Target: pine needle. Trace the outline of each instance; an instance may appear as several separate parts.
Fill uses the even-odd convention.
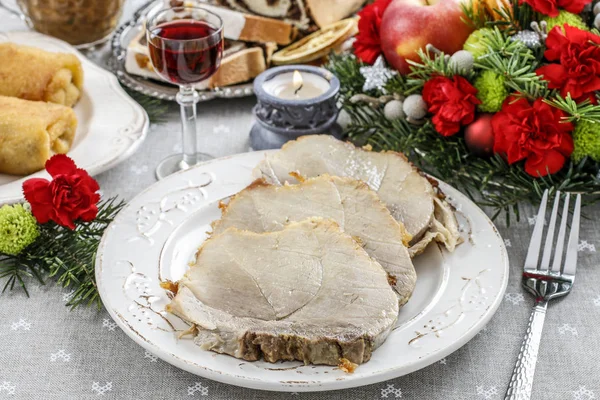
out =
[[[65,288],[72,289],[73,293],[66,305],[73,308],[82,304],[95,305],[100,308],[101,304],[95,279],[95,259],[98,246],[104,231],[117,214],[125,206],[124,202],[112,198],[101,202],[98,206],[99,211],[95,220],[91,222],[78,222],[76,230],[71,230],[50,222],[40,226],[40,237],[17,256],[5,256],[0,259],[0,280],[5,279],[2,292],[20,287],[28,297],[27,282],[33,277],[43,284],[49,280]]]

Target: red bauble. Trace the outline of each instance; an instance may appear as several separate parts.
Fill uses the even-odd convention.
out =
[[[494,140],[494,135],[491,123],[493,114],[482,114],[477,117],[475,121],[468,126],[465,131],[465,141],[468,149],[474,154],[480,157],[488,157],[493,154]]]

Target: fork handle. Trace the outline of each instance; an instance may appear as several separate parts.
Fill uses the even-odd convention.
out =
[[[548,302],[545,300],[537,300],[534,306],[528,323],[527,332],[523,341],[511,379],[506,393],[505,400],[529,400],[531,397],[535,370],[547,307]]]

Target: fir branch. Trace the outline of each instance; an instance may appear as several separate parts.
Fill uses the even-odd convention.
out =
[[[348,99],[354,95],[364,93],[362,89],[365,82],[365,78],[360,72],[360,68],[366,65],[360,61],[352,54],[339,54],[332,53],[326,66],[334,75],[347,77],[349,82],[340,88],[340,97]],[[387,93],[394,93],[402,95],[406,95],[407,86],[407,82],[404,76],[397,74],[390,78],[384,86],[383,91],[375,89],[366,93],[376,97],[382,94]]]
[[[34,277],[43,284],[48,277],[62,287],[73,289],[73,293],[66,305],[72,308],[82,304],[101,306],[95,279],[95,259],[98,246],[104,231],[117,214],[125,206],[124,202],[112,198],[101,202],[98,206],[98,213],[96,219],[90,222],[77,221],[75,230],[68,229],[51,222],[40,226],[40,235],[37,240],[16,256],[6,256],[0,260],[0,279],[6,279],[2,292],[14,289],[17,284],[29,295],[26,284],[28,278]]]
[[[518,40],[513,40],[502,32],[495,26],[493,30],[487,31],[482,31],[482,35],[480,44],[488,49],[488,53],[478,58],[475,63],[475,67],[481,69],[490,70],[502,75],[506,78],[505,85],[512,91],[520,93],[521,95],[530,99],[549,96],[549,92],[546,81],[535,72],[539,65],[539,59],[534,52]]]
[[[408,83],[405,77],[401,74],[397,74],[390,78],[384,87],[386,93],[393,93],[401,95],[408,95]]]
[[[421,60],[421,63],[415,62],[411,60],[406,60],[411,67],[411,72],[408,76],[407,82],[411,89],[411,93],[413,92],[420,91],[426,82],[435,76],[442,76],[451,77],[454,75],[454,71],[450,67],[446,55],[442,52],[430,54],[430,52],[420,49],[416,52]]]
[[[150,123],[158,123],[165,122],[166,118],[165,118],[170,106],[170,102],[151,97],[129,89],[125,87],[124,88],[129,95],[145,109],[149,117]]]
[[[558,94],[553,98],[543,100],[550,105],[559,109],[560,109],[570,115],[564,118],[566,121],[571,122],[586,121],[594,123],[600,123],[600,104],[592,104],[589,98],[582,102],[578,103],[571,98],[569,93],[565,99]],[[600,100],[600,95],[597,95],[598,100]]]
[[[499,15],[499,19],[492,21],[488,21],[487,25],[491,27],[498,27],[508,35],[513,35],[522,30],[529,29],[531,22],[541,20],[540,16],[532,9],[530,5],[520,0],[510,0],[510,7],[505,7],[495,8],[494,11]]]
[[[496,27],[492,29],[481,32],[481,37],[480,44],[488,49],[488,53],[495,54],[504,57],[508,57],[517,54],[525,56],[531,59],[535,59],[535,58],[529,49],[521,42],[517,40],[512,40],[511,38]],[[483,56],[479,58],[484,60],[489,56]]]
[[[470,2],[466,2],[460,3],[463,11],[463,17],[461,17],[462,21],[469,26],[476,30],[485,27],[488,20],[488,17],[486,11],[486,4],[484,0],[474,0]]]
[[[22,288],[28,297],[30,296],[25,283],[27,279],[35,277],[42,285],[44,282],[40,272],[36,267],[24,263],[21,258],[13,256],[0,257],[0,279],[6,279],[6,280],[2,288],[2,294],[8,289],[13,290],[17,284]]]
[[[405,91],[408,94],[419,92],[427,81],[436,76],[443,76],[451,78],[455,75],[458,75],[457,71],[452,66],[450,62],[450,56],[428,45],[428,51],[418,50],[417,53],[421,60],[421,64],[411,60],[407,60],[411,67],[411,72],[406,80],[407,88]],[[475,73],[472,71],[464,75],[467,80],[473,80]]]
[[[345,98],[349,98],[355,94],[363,93],[362,89],[366,80],[360,72],[360,68],[366,64],[360,62],[353,54],[343,55],[337,55],[332,53],[327,67],[337,77],[344,76],[344,83],[340,89],[340,95]]]

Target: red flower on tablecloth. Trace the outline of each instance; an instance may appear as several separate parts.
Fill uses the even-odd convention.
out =
[[[85,221],[91,221],[95,219],[98,211],[97,204],[101,196],[96,192],[100,189],[98,183],[84,170],[77,167],[73,160],[65,155],[55,155],[47,161],[45,166],[47,171],[52,177],[52,181],[40,178],[27,179],[23,184],[23,190],[26,200],[30,203],[32,213],[39,223],[44,224],[51,220],[62,226],[75,229],[74,221],[78,219]]]
[[[505,102],[501,111],[494,115],[492,119],[492,127],[494,134],[494,152],[505,156],[510,164],[525,160],[525,171],[530,175],[536,177],[556,173],[562,168],[566,160],[574,150],[573,140],[570,134],[574,126],[569,122],[562,122],[561,118],[567,116],[564,112],[545,103],[542,99],[538,99],[532,104],[524,98],[516,99],[510,96]]]
[[[553,63],[539,68],[536,72],[549,82],[549,89],[560,89],[561,96],[566,97],[569,93],[573,99],[579,102],[589,98],[596,103],[594,92],[600,89],[600,36],[591,33],[565,24],[564,31],[559,27],[553,28],[546,41],[547,49],[544,54],[545,58],[549,61],[558,61],[558,63]]]
[[[356,36],[353,46],[355,50],[355,55],[364,62],[372,65],[382,53],[380,38],[380,28],[382,19],[384,12],[392,0],[376,0],[375,2],[363,8],[358,14],[360,18],[358,22],[358,26],[359,32]]]
[[[437,132],[444,136],[451,136],[459,132],[462,126],[467,125],[474,121],[475,116],[476,106],[482,102],[476,97],[477,89],[470,84],[465,78],[458,75],[451,79],[446,77],[436,77],[425,83],[422,95],[430,113],[434,114],[432,121]]]
[[[593,0],[520,0],[520,4],[527,3],[536,11],[549,16],[554,17],[559,16],[559,9],[563,9],[571,13],[580,14],[583,10],[585,5],[589,4]]]

